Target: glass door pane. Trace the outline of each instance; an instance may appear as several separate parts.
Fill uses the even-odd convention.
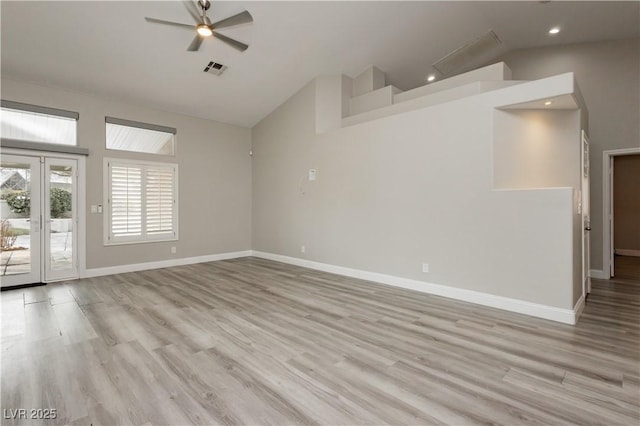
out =
[[[76,259],[77,236],[76,227],[77,210],[76,201],[76,160],[48,158],[45,161],[45,252],[46,259],[45,272],[46,281],[67,278],[73,278],[77,276]]]
[[[40,215],[40,158],[12,155],[2,155],[0,163],[0,283],[2,287],[41,282],[40,265],[40,230],[41,226]]]

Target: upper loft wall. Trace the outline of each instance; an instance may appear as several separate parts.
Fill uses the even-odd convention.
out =
[[[591,176],[591,268],[600,271],[603,266],[603,246],[602,151],[609,150],[640,147],[640,39],[630,39],[517,50],[500,58],[511,68],[514,80],[532,80],[567,72],[574,72],[585,101],[589,108],[589,124]]]
[[[381,86],[384,82],[384,73],[375,67],[371,67],[360,75],[354,78],[343,76],[342,84],[346,86],[343,91],[342,122],[338,127],[342,127],[424,107],[430,105],[462,98],[479,93],[505,87],[519,83],[511,80],[511,71],[505,63],[500,62],[463,73],[452,77],[426,84],[404,92],[393,86]],[[375,85],[372,75],[382,75]],[[326,97],[326,95],[319,91],[319,96]],[[349,86],[354,87],[353,91],[347,90]],[[323,90],[328,90],[323,85]],[[360,88],[355,90],[356,85]]]
[[[568,94],[573,88],[573,75],[564,75],[546,82],[525,83],[525,87],[511,87],[425,107],[341,128],[318,132],[319,123],[340,122],[340,77],[322,77],[309,84],[253,128],[253,246],[254,250],[465,289],[571,310],[577,300],[573,276],[575,189],[568,181],[563,189],[493,190],[494,111],[498,108],[524,101],[522,91],[527,101],[554,94],[544,90],[558,82]],[[307,179],[309,169],[317,169],[317,181]],[[424,261],[431,266],[428,274],[421,272]],[[578,151],[574,157],[566,160],[579,163]],[[324,96],[327,86],[334,96]],[[573,131],[579,136],[577,124]]]

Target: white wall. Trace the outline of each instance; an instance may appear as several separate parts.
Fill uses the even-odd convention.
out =
[[[505,61],[512,71],[513,78],[519,80],[533,80],[565,72],[574,72],[589,111],[590,160],[591,168],[591,227],[591,269],[601,270],[603,266],[603,207],[602,190],[603,186],[602,163],[602,152],[606,150],[640,147],[640,39],[609,41],[518,50],[505,55],[501,60]]]
[[[567,309],[573,308],[575,302],[573,252],[574,188],[504,191],[493,189],[493,160],[494,106],[503,101],[497,91],[362,123],[316,135],[316,83],[312,82],[253,128],[253,246],[254,250],[455,287]],[[318,169],[318,180],[313,182],[306,179],[308,168]],[[430,273],[422,273],[422,262],[430,263]],[[574,132],[579,135],[579,120]],[[301,253],[301,245],[305,245],[306,253]]]
[[[580,134],[574,131],[580,127],[580,112],[576,110],[496,110],[494,117],[494,145],[493,149],[494,187],[507,189],[516,188],[565,187],[580,187],[580,163],[573,160],[580,157]]]
[[[217,254],[251,249],[251,161],[249,155],[251,143],[251,130],[206,120],[189,117],[84,94],[2,78],[2,99],[79,112],[78,131],[78,145],[88,149],[86,185],[87,197],[86,215],[87,219],[87,268],[96,268]],[[104,156],[147,160],[175,162],[179,163],[179,241],[171,242],[138,244],[104,247],[103,242],[103,215],[91,214],[89,208],[93,204],[103,204],[103,160]],[[177,156],[161,156],[105,150],[105,115],[177,128]],[[177,246],[177,254],[171,255],[170,246]]]

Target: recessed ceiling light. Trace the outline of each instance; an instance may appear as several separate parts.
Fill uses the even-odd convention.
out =
[[[554,35],[559,33],[560,31],[561,30],[557,27],[553,27],[555,28],[551,28],[548,32],[550,32],[548,33]]]
[[[552,105],[554,103],[551,101],[547,101],[543,104],[546,106]]]
[[[436,79],[435,75],[430,75],[427,77],[427,81],[430,82],[434,81]]]

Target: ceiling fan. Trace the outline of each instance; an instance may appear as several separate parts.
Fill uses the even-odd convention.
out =
[[[210,0],[197,0],[197,7],[195,2],[191,0],[184,0],[183,4],[196,23],[196,25],[192,25],[179,23],[146,17],[145,20],[149,22],[175,26],[191,30],[195,30],[197,33],[194,39],[188,47],[187,51],[197,51],[206,37],[212,36],[217,38],[240,51],[245,51],[249,46],[246,44],[226,36],[218,32],[219,29],[242,24],[253,22],[253,18],[249,12],[245,11],[213,23],[210,20],[207,16],[207,11],[211,5]]]

